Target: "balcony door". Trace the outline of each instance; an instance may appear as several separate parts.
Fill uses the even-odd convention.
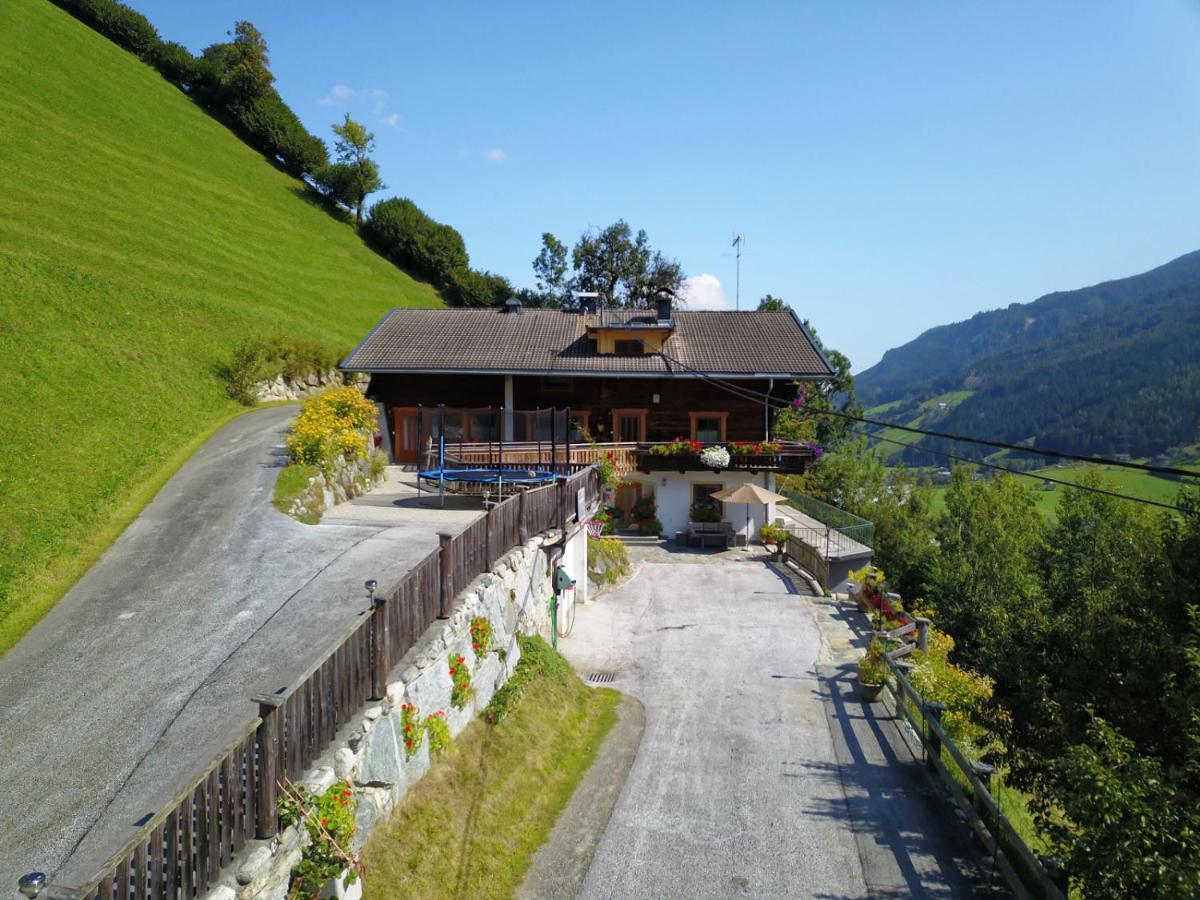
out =
[[[633,443],[646,441],[646,421],[648,409],[627,409],[616,409],[612,410],[613,424],[613,439],[618,442]]]

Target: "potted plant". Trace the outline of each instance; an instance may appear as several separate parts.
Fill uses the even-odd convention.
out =
[[[773,556],[777,559],[781,556],[789,534],[786,528],[782,526],[768,524],[761,526],[759,536],[761,543],[772,551]]]
[[[887,672],[883,643],[878,637],[873,636],[870,640],[865,654],[858,664],[857,668],[859,692],[862,699],[867,702],[874,702],[878,700],[884,686]]]

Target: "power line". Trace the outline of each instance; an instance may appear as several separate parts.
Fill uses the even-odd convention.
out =
[[[927,452],[966,463],[1000,471],[1008,474],[1032,478],[1073,488],[1129,501],[1158,507],[1182,513],[1188,511],[1181,507],[1145,498],[1128,495],[1093,486],[1081,484],[1034,473],[1015,470],[987,462],[974,460],[945,451],[932,450],[922,447],[916,447],[918,451]],[[908,443],[866,432],[857,432],[867,438],[887,442],[903,448],[914,447],[914,444]]]
[[[837,411],[803,407],[798,409],[814,414],[825,415],[885,428],[891,428],[921,435],[1032,454],[1038,456],[1125,468],[1157,474],[1200,479],[1200,472],[1172,467],[1158,466],[1095,456],[1086,456],[1059,451],[1028,447],[997,441],[981,439],[890,423]],[[751,389],[728,385],[726,389],[740,392],[744,398],[764,400],[774,403],[779,402],[769,394]],[[722,380],[691,368],[663,352],[659,351],[665,360],[722,386]],[[791,405],[785,402],[780,408]],[[918,447],[922,451],[928,448]]]
[[[1140,503],[1183,513],[1188,511],[1180,507],[1158,501],[1123,494],[1105,489],[1017,470],[943,451],[916,447],[920,451],[927,452],[954,460],[1019,476],[1034,478],[1072,488],[1105,495],[1133,502]],[[693,369],[662,352],[664,358],[701,377],[728,392],[746,399],[763,400],[779,409],[790,407],[789,403],[779,401],[768,394],[730,384],[724,380]],[[905,448],[915,446],[874,434],[859,432],[866,437],[889,442]],[[1193,477],[1199,473],[1187,473]],[[811,410],[815,412],[825,412],[821,410]],[[1099,460],[1088,460],[1095,463]],[[852,419],[856,417],[845,416]]]

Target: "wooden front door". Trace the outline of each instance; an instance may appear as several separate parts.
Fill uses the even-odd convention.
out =
[[[617,486],[614,499],[614,505],[617,511],[620,525],[624,526],[630,524],[632,507],[641,499],[643,485],[639,482],[623,482]]]
[[[394,461],[399,464],[408,463],[415,463],[417,459],[417,422],[418,410],[414,408],[393,408],[393,451]]]

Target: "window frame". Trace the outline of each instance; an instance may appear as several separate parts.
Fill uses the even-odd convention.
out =
[[[697,433],[699,420],[707,418],[717,420],[719,424],[719,435],[716,442],[723,442],[727,440],[727,427],[728,411],[693,411],[689,413],[690,423],[690,436],[692,440],[698,440]]]
[[[707,480],[696,480],[690,482],[690,497],[689,510],[698,505],[696,499],[696,489],[702,486],[711,488],[715,487],[716,490],[708,492],[710,494],[725,489],[726,485],[724,482],[713,481]],[[706,494],[705,498],[703,501],[704,505],[710,505],[719,508],[723,506],[722,502],[714,499]]]
[[[648,408],[615,408],[611,410],[612,440],[616,443],[626,443],[621,438],[620,430],[621,418],[626,417],[635,417],[639,419],[638,437],[634,443],[642,443],[646,442]]]

